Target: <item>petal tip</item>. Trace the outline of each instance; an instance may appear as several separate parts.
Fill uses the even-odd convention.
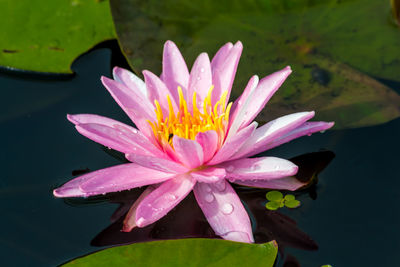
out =
[[[79,124],[79,122],[75,119],[76,115],[68,114],[66,115],[68,116],[66,116],[69,121],[75,125]]]

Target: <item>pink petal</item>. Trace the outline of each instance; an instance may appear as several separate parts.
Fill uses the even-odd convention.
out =
[[[67,118],[76,125],[76,129],[83,135],[96,142],[124,153],[132,153],[132,152],[160,157],[164,157],[164,155],[160,149],[152,144],[147,138],[136,129],[120,122],[102,116],[87,114],[80,114],[76,115],[67,115]]]
[[[190,168],[196,168],[203,164],[203,160],[204,158],[203,154],[203,150],[200,144],[193,140],[182,138],[176,135],[173,138],[173,144],[176,154],[176,155],[180,162],[181,162],[186,166]]]
[[[130,232],[135,226],[136,228],[136,211],[138,206],[143,199],[156,189],[156,187],[151,185],[145,189],[145,190],[133,204],[129,210],[123,222],[123,226],[122,231],[125,232]]]
[[[224,168],[220,168],[208,167],[205,169],[192,172],[191,173],[192,177],[197,181],[200,182],[213,183],[219,181],[224,178],[225,178],[226,174],[226,172]]]
[[[144,227],[158,220],[164,216],[178,204],[182,200],[190,193],[196,183],[194,179],[189,175],[184,174],[169,180],[161,184],[158,188],[153,191],[141,201],[136,210],[136,225],[139,227]]]
[[[252,124],[243,129],[234,136],[231,138],[227,139],[220,149],[219,149],[215,155],[207,164],[208,165],[214,165],[223,162],[227,160],[239,150],[246,141],[254,132],[257,126],[257,122],[253,122]]]
[[[201,53],[197,58],[191,70],[190,75],[189,81],[188,94],[187,99],[191,102],[193,94],[195,91],[197,95],[197,106],[200,106],[200,103],[202,103],[211,87],[212,83],[212,78],[210,62],[208,55],[205,53]]]
[[[125,156],[129,161],[134,162],[144,167],[164,172],[171,173],[176,173],[174,174],[183,173],[189,171],[189,169],[180,164],[169,159],[153,157],[144,155],[134,154],[126,154]]]
[[[306,183],[303,183],[293,177],[282,177],[284,178],[269,180],[233,180],[234,183],[245,186],[261,188],[273,189],[282,190],[287,190],[294,191],[306,185]]]
[[[173,93],[166,86],[162,80],[157,76],[151,72],[144,69],[143,73],[146,85],[148,89],[149,95],[149,99],[153,104],[155,99],[159,102],[162,109],[163,113],[164,116],[168,116],[169,112],[169,107],[167,99],[167,95],[170,95],[170,98],[172,106],[175,112],[179,111],[178,110],[178,107],[173,96]],[[173,89],[174,92],[177,89]]]
[[[213,58],[211,62],[211,66],[212,70],[215,69],[220,68],[220,65],[222,65],[224,61],[225,63],[226,58],[229,54],[229,51],[232,49],[233,45],[231,42],[228,42],[219,49]]]
[[[184,93],[184,97],[186,97],[186,91],[188,87],[189,76],[189,72],[185,62],[179,50],[175,44],[171,41],[167,41],[164,46],[163,59],[163,64],[162,79],[171,92],[173,97],[178,104],[179,100],[177,88],[180,86],[182,87]]]
[[[225,239],[236,241],[251,243],[254,242],[250,221],[248,215],[235,191],[226,180],[221,180],[223,181],[214,184],[210,183],[197,183],[193,190],[197,201],[204,214],[215,233]]]
[[[230,113],[230,123],[229,127],[231,128],[230,131],[234,131],[233,135],[239,128],[240,127],[246,112],[251,104],[252,95],[257,87],[259,80],[259,76],[255,75],[251,77],[251,78],[248,82],[243,92],[235,101],[232,106]],[[231,125],[236,122],[236,127]],[[239,116],[238,120],[236,118]]]
[[[53,193],[56,197],[76,197],[80,196],[86,197],[88,196],[120,191],[151,184],[159,183],[172,178],[175,174],[161,172],[143,167],[133,163],[129,163],[103,169],[86,174],[76,178],[68,182],[62,186],[54,190]]]
[[[256,129],[254,133],[246,142],[242,147],[232,158],[233,159],[248,157],[259,153],[265,151],[265,146],[270,143],[301,125],[305,122],[313,117],[315,113],[312,111],[310,112],[304,112],[294,113],[289,115],[283,116],[268,123]]]
[[[221,168],[225,168],[227,174],[226,176],[235,180],[267,180],[290,176],[296,174],[298,169],[296,165],[289,161],[284,159],[273,157],[260,157],[258,158],[243,158],[223,163],[217,166]]]
[[[98,124],[80,124],[76,126],[77,131],[81,134],[92,140],[105,146],[124,153],[131,153],[137,150],[137,146],[133,143],[126,137],[121,137],[124,135],[119,131],[110,127]]]
[[[217,149],[218,143],[218,135],[214,130],[210,130],[205,132],[200,132],[196,135],[195,140],[200,144],[203,149],[204,158],[204,162],[206,162],[210,160],[214,155]]]
[[[312,133],[325,131],[326,130],[330,128],[334,125],[334,122],[305,122],[304,124],[295,129],[281,137],[275,140],[264,147],[264,150],[268,150],[297,138],[307,135],[311,135]]]
[[[139,129],[148,137],[152,136],[152,132],[147,120],[156,121],[156,118],[153,104],[149,102],[149,100],[144,98],[143,95],[137,93],[132,90],[130,90],[124,85],[115,81],[110,79],[103,76],[101,79],[104,85],[116,101],[126,113],[132,120]]]
[[[145,83],[138,77],[133,73],[132,72],[122,68],[116,67],[114,67],[113,72],[113,76],[114,80],[118,82],[123,84],[132,90],[143,95],[145,98],[148,94],[147,89]]]
[[[238,41],[230,50],[228,55],[225,58],[225,60],[220,62],[213,67],[212,72],[213,83],[214,87],[212,99],[212,105],[214,105],[220,98],[224,91],[228,91],[227,100],[229,99],[230,94],[232,86],[235,76],[238,64],[243,48],[242,42]]]
[[[269,100],[273,95],[279,88],[292,71],[288,65],[287,67],[264,78],[260,81],[252,96],[251,105],[248,106],[244,117],[242,118],[241,127],[247,126],[258,114],[264,107]]]

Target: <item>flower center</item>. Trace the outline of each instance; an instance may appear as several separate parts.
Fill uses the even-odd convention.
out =
[[[229,113],[232,105],[232,101],[226,106],[227,91],[224,92],[219,100],[212,107],[211,100],[212,91],[214,87],[212,85],[205,99],[204,99],[200,109],[197,106],[197,97],[196,92],[193,93],[192,100],[191,113],[188,109],[188,105],[183,95],[182,88],[178,86],[179,102],[179,109],[176,115],[169,95],[167,95],[168,107],[168,116],[164,116],[159,103],[156,99],[155,101],[157,121],[155,123],[148,121],[152,128],[154,135],[162,147],[168,144],[173,147],[172,140],[173,136],[176,135],[183,138],[195,140],[196,135],[200,132],[204,132],[210,130],[214,130],[218,135],[218,142],[220,146],[224,140],[229,120]]]

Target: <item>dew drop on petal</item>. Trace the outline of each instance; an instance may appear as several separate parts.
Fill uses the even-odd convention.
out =
[[[206,202],[211,203],[214,199],[214,198],[213,194],[209,193],[207,194],[206,194],[204,198]]]
[[[201,72],[203,73],[205,71],[204,68],[201,68],[200,71]]]
[[[230,165],[232,166],[228,166],[226,169],[227,172],[231,172],[235,169],[234,166]]]
[[[255,163],[252,167],[251,165],[251,170],[254,171],[259,170],[261,168],[260,165],[256,164]]]
[[[225,190],[226,188],[226,184],[225,180],[221,180],[221,181],[214,183],[214,185],[217,189],[218,190],[221,192]]]
[[[221,207],[221,210],[223,214],[228,215],[232,213],[234,208],[233,208],[232,204],[226,203]]]
[[[211,186],[205,185],[204,186],[204,190],[207,192],[211,192],[212,191],[210,187]]]
[[[273,167],[275,168],[273,169],[277,170],[281,167],[278,165],[277,165]]]

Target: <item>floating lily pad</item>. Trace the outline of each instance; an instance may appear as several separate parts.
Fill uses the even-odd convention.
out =
[[[267,202],[265,206],[266,206],[267,209],[272,210],[276,210],[280,208],[280,204],[281,204],[280,202],[270,201],[271,202]]]
[[[103,250],[87,256],[73,260],[62,266],[147,266],[145,267],[157,266],[225,266],[229,265],[234,266],[239,262],[243,265],[250,266],[257,266],[272,267],[276,257],[278,248],[275,241],[263,244],[251,244],[212,239],[183,239],[177,240],[160,241],[134,244],[126,246],[115,247]]]
[[[72,73],[70,66],[74,59],[100,42],[115,38],[115,32],[113,26],[108,0],[66,0],[58,1],[48,0],[14,1],[0,0],[0,7],[2,14],[0,21],[2,28],[0,32],[0,65],[4,67],[30,71],[57,73]]]
[[[266,198],[270,201],[281,201],[283,197],[283,194],[281,192],[277,191],[273,190],[275,191],[270,191],[266,194]]]
[[[170,39],[176,42],[190,65],[199,53],[205,51],[212,55],[223,44],[230,41],[242,40],[244,49],[232,95],[234,99],[241,93],[247,81],[254,73],[262,77],[287,65],[291,65],[294,72],[265,109],[258,117],[258,121],[267,121],[278,116],[294,112],[308,110],[317,110],[317,119],[337,122],[335,128],[358,127],[383,123],[400,116],[400,96],[391,89],[380,83],[375,78],[400,81],[400,29],[388,21],[391,14],[389,1],[374,0],[286,1],[213,1],[191,2],[180,0],[153,1],[123,0],[111,0],[111,7],[117,32],[122,48],[132,67],[137,73],[146,68],[156,72],[161,72],[161,60],[162,46],[166,39]]]
[[[300,206],[300,201],[294,199],[292,200],[285,200],[284,205],[288,208],[296,208]]]

